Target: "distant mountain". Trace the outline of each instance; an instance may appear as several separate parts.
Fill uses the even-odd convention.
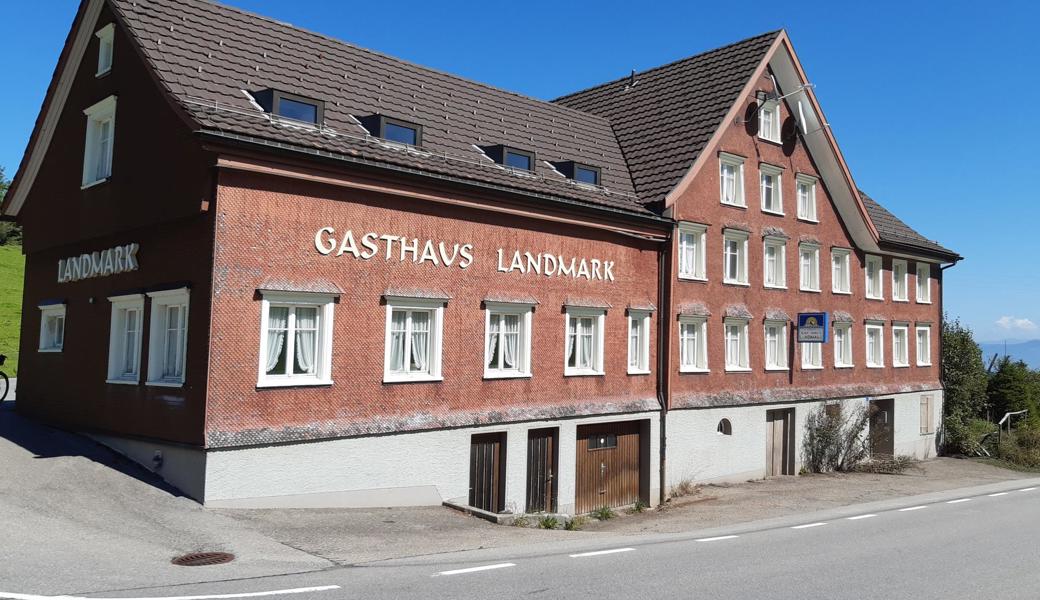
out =
[[[1028,364],[1031,368],[1040,369],[1040,339],[1021,342],[1007,343],[1006,348],[1006,354],[1016,360],[1021,360]],[[1005,345],[1002,341],[992,343],[980,343],[984,360],[988,367],[988,362],[994,354],[1002,356],[1005,352]]]

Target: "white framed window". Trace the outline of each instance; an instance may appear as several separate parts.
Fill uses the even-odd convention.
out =
[[[98,61],[96,77],[100,77],[111,71],[114,53],[114,24],[110,23],[98,30],[95,34],[99,41],[98,48]]]
[[[484,378],[530,377],[533,305],[527,304],[485,302],[485,341]]]
[[[727,318],[724,323],[725,335],[725,366],[727,371],[750,371],[748,333],[748,319]]]
[[[799,173],[796,177],[797,207],[797,218],[807,221],[818,222],[816,197],[817,179],[811,176]]]
[[[819,260],[820,248],[817,244],[801,243],[799,247],[800,281],[800,289],[803,291],[812,291],[816,292],[820,291],[819,278]]]
[[[724,283],[732,284],[747,285],[748,281],[747,275],[748,267],[747,249],[749,236],[747,232],[736,230],[724,230]]]
[[[866,297],[872,299],[883,299],[884,295],[883,291],[882,260],[881,256],[866,255],[865,260]]]
[[[707,226],[693,223],[680,223],[679,228],[679,278],[686,279],[706,280],[706,256],[705,251]]]
[[[565,376],[600,375],[604,374],[603,365],[603,358],[605,311],[601,309],[568,307],[565,314]]]
[[[384,369],[384,382],[441,381],[441,372],[444,299],[387,297]]]
[[[649,356],[650,352],[649,336],[650,324],[650,311],[630,310],[628,317],[628,374],[650,374]]]
[[[40,330],[38,352],[62,352],[63,348],[65,329],[66,307],[64,303],[39,305],[40,315]]]
[[[916,362],[917,366],[931,366],[931,325],[916,325]]]
[[[147,293],[151,303],[150,316],[148,366],[146,384],[158,386],[181,386],[185,380],[185,371],[189,306],[189,290],[184,288]]]
[[[866,326],[866,359],[868,368],[884,368],[884,348],[883,325],[879,324],[868,324]]]
[[[763,101],[759,111],[759,130],[758,134],[760,138],[773,142],[780,143],[780,105],[778,100]]]
[[[931,304],[931,287],[930,283],[931,275],[931,265],[928,263],[916,263],[916,299],[918,303],[927,304]]]
[[[706,317],[686,316],[679,316],[679,336],[680,372],[708,372],[707,341],[707,321]]]
[[[920,435],[927,435],[935,433],[935,420],[934,395],[926,394],[920,397]]]
[[[766,370],[788,370],[787,336],[787,321],[766,321],[764,326],[765,352],[765,364]]]
[[[107,382],[119,384],[138,384],[140,379],[141,345],[144,315],[144,294],[129,294],[125,295],[109,297],[111,308],[110,337]]]
[[[852,328],[850,323],[835,323],[833,331],[834,361],[835,368],[848,368],[854,366],[853,356],[852,333]]]
[[[903,324],[894,324],[892,327],[892,348],[893,366],[898,367],[909,367],[909,329],[907,325]]]
[[[724,204],[741,207],[746,207],[743,181],[744,175],[744,158],[736,155],[725,153],[719,153],[720,165],[720,202]]]
[[[907,262],[904,260],[893,259],[891,268],[892,278],[892,296],[894,301],[908,301],[908,283]]]
[[[823,368],[823,343],[800,343],[801,364],[802,370],[817,370]]]
[[[760,185],[761,207],[761,211],[781,215],[785,214],[783,208],[781,175],[783,170],[779,167],[763,163],[760,166]]]
[[[327,294],[261,291],[262,298],[261,305],[259,363],[257,387],[301,386],[310,385],[332,385],[331,368],[333,311],[335,296]]]
[[[763,262],[764,286],[771,288],[786,288],[786,239],[777,237],[765,237],[763,244]]]
[[[82,181],[82,187],[88,187],[107,180],[111,176],[114,139],[115,119],[117,98],[113,95],[84,110],[86,118],[86,132]]]
[[[835,248],[831,250],[832,266],[832,292],[838,294],[851,294],[851,250],[842,248]]]

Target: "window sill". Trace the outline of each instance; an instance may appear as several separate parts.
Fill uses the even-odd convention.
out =
[[[761,211],[762,213],[770,215],[784,217],[785,213],[781,211],[772,210],[764,208],[762,208]]]
[[[896,303],[909,303],[909,299],[905,298],[893,298],[892,301]]]
[[[651,375],[651,370],[647,369],[629,369],[627,372],[628,375]]]
[[[930,363],[917,363],[917,367],[925,368],[927,367],[931,367],[934,365],[933,364],[929,362]]]
[[[708,281],[707,277],[701,277],[686,275],[679,274],[677,278],[681,281],[702,282],[706,282]]]
[[[158,387],[177,388],[181,388],[184,386],[184,382],[158,381],[146,381],[145,384],[147,386]]]
[[[867,367],[869,369],[883,369],[886,367],[883,365],[872,365],[868,364]]]
[[[773,285],[765,284],[763,285],[764,289],[781,290],[786,290],[788,289],[786,285]]]
[[[819,224],[819,220],[817,219],[800,216],[799,217],[798,215],[797,220],[808,223],[815,224]]]
[[[64,350],[61,348],[39,348],[38,351],[40,353],[60,353]]]
[[[684,368],[680,367],[679,374],[706,374],[712,372],[707,368]]]
[[[866,296],[865,299],[871,301],[875,301],[884,302],[885,298],[884,297]]]
[[[924,301],[918,299],[916,302],[917,304],[930,305],[933,303],[930,300]]]
[[[765,370],[767,372],[788,372],[790,368],[784,367],[766,367]]]
[[[112,68],[111,66],[106,69],[102,71],[96,72],[95,77],[99,79],[104,77],[111,73],[112,72]]]
[[[780,140],[776,140],[759,135],[757,138],[760,141],[766,142],[780,146],[782,146],[782,142]]]
[[[726,367],[725,370],[728,373],[751,373],[753,369],[746,367]]]
[[[110,384],[125,385],[139,385],[139,380],[133,379],[135,380],[127,379],[106,379],[106,383]]]
[[[484,380],[501,379],[515,379],[532,378],[532,373],[517,372],[485,372],[483,376]]]
[[[81,185],[81,191],[95,187],[108,182],[110,177],[105,178],[101,179],[88,183]]]
[[[821,290],[817,288],[818,289],[803,288],[799,288],[800,293],[801,292],[814,293],[821,293]]]
[[[263,379],[257,382],[256,387],[262,388],[304,387],[325,386],[330,386],[334,383],[331,379],[305,378],[297,378],[295,379],[274,380],[268,379]]]
[[[741,287],[750,287],[750,283],[735,281],[728,281],[724,280],[723,283],[725,285]]]
[[[935,434],[935,432],[923,432],[919,434],[922,437],[934,436]]]
[[[824,369],[824,367],[822,366],[802,366],[801,369],[803,371],[819,371]]]
[[[848,296],[852,295],[852,291],[848,291],[834,290],[832,288],[832,294],[839,295],[844,295]]]
[[[906,364],[893,364],[893,368],[909,368],[910,366],[908,363]]]
[[[388,375],[384,376],[383,383],[387,384],[398,383],[414,383],[437,382],[442,382],[444,377],[425,374],[420,375]]]
[[[848,364],[850,365],[835,365],[834,368],[837,369],[851,369],[855,368],[855,365],[854,365]]]
[[[720,201],[720,204],[724,206],[746,210],[747,208],[746,203],[742,204],[731,203],[723,201]]]
[[[566,377],[572,377],[595,376],[601,376],[606,375],[604,371],[581,370],[569,371],[565,370],[564,375]]]

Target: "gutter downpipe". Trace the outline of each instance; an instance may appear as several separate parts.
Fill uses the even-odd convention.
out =
[[[945,395],[946,389],[945,352],[945,347],[943,337],[945,327],[946,317],[944,309],[944,287],[945,271],[957,265],[964,258],[959,256],[946,266],[940,264],[939,291],[938,305],[940,314],[940,329],[938,333],[938,337],[940,356],[940,382],[943,392],[943,412],[944,422],[947,411],[946,408],[946,399]],[[945,451],[945,428],[943,423],[942,431],[941,446]]]
[[[661,246],[658,258],[658,284],[659,296],[658,300],[657,357],[657,395],[661,410],[660,422],[659,465],[659,504],[663,505],[667,499],[666,481],[667,431],[666,423],[670,397],[670,382],[671,372],[669,363],[670,353],[670,342],[671,288],[672,284],[671,269],[671,261],[674,226]]]

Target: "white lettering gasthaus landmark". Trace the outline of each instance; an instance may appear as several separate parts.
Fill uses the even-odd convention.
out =
[[[137,258],[139,243],[132,243],[124,245],[58,260],[58,282],[62,283],[138,270],[139,266]]]
[[[339,238],[334,227],[323,227],[315,233],[314,242],[316,250],[323,255],[341,256],[347,254],[362,260],[369,260],[382,253],[385,261],[395,260],[402,262],[409,260],[414,263],[430,263],[435,266],[467,268],[474,262],[474,245],[469,243],[464,244],[369,232],[356,237],[352,230],[346,230]],[[497,251],[497,272],[507,272],[532,273],[549,277],[558,276],[595,280],[614,281],[614,261],[570,257],[549,253],[513,252],[510,260],[506,263],[507,252],[499,247]]]

